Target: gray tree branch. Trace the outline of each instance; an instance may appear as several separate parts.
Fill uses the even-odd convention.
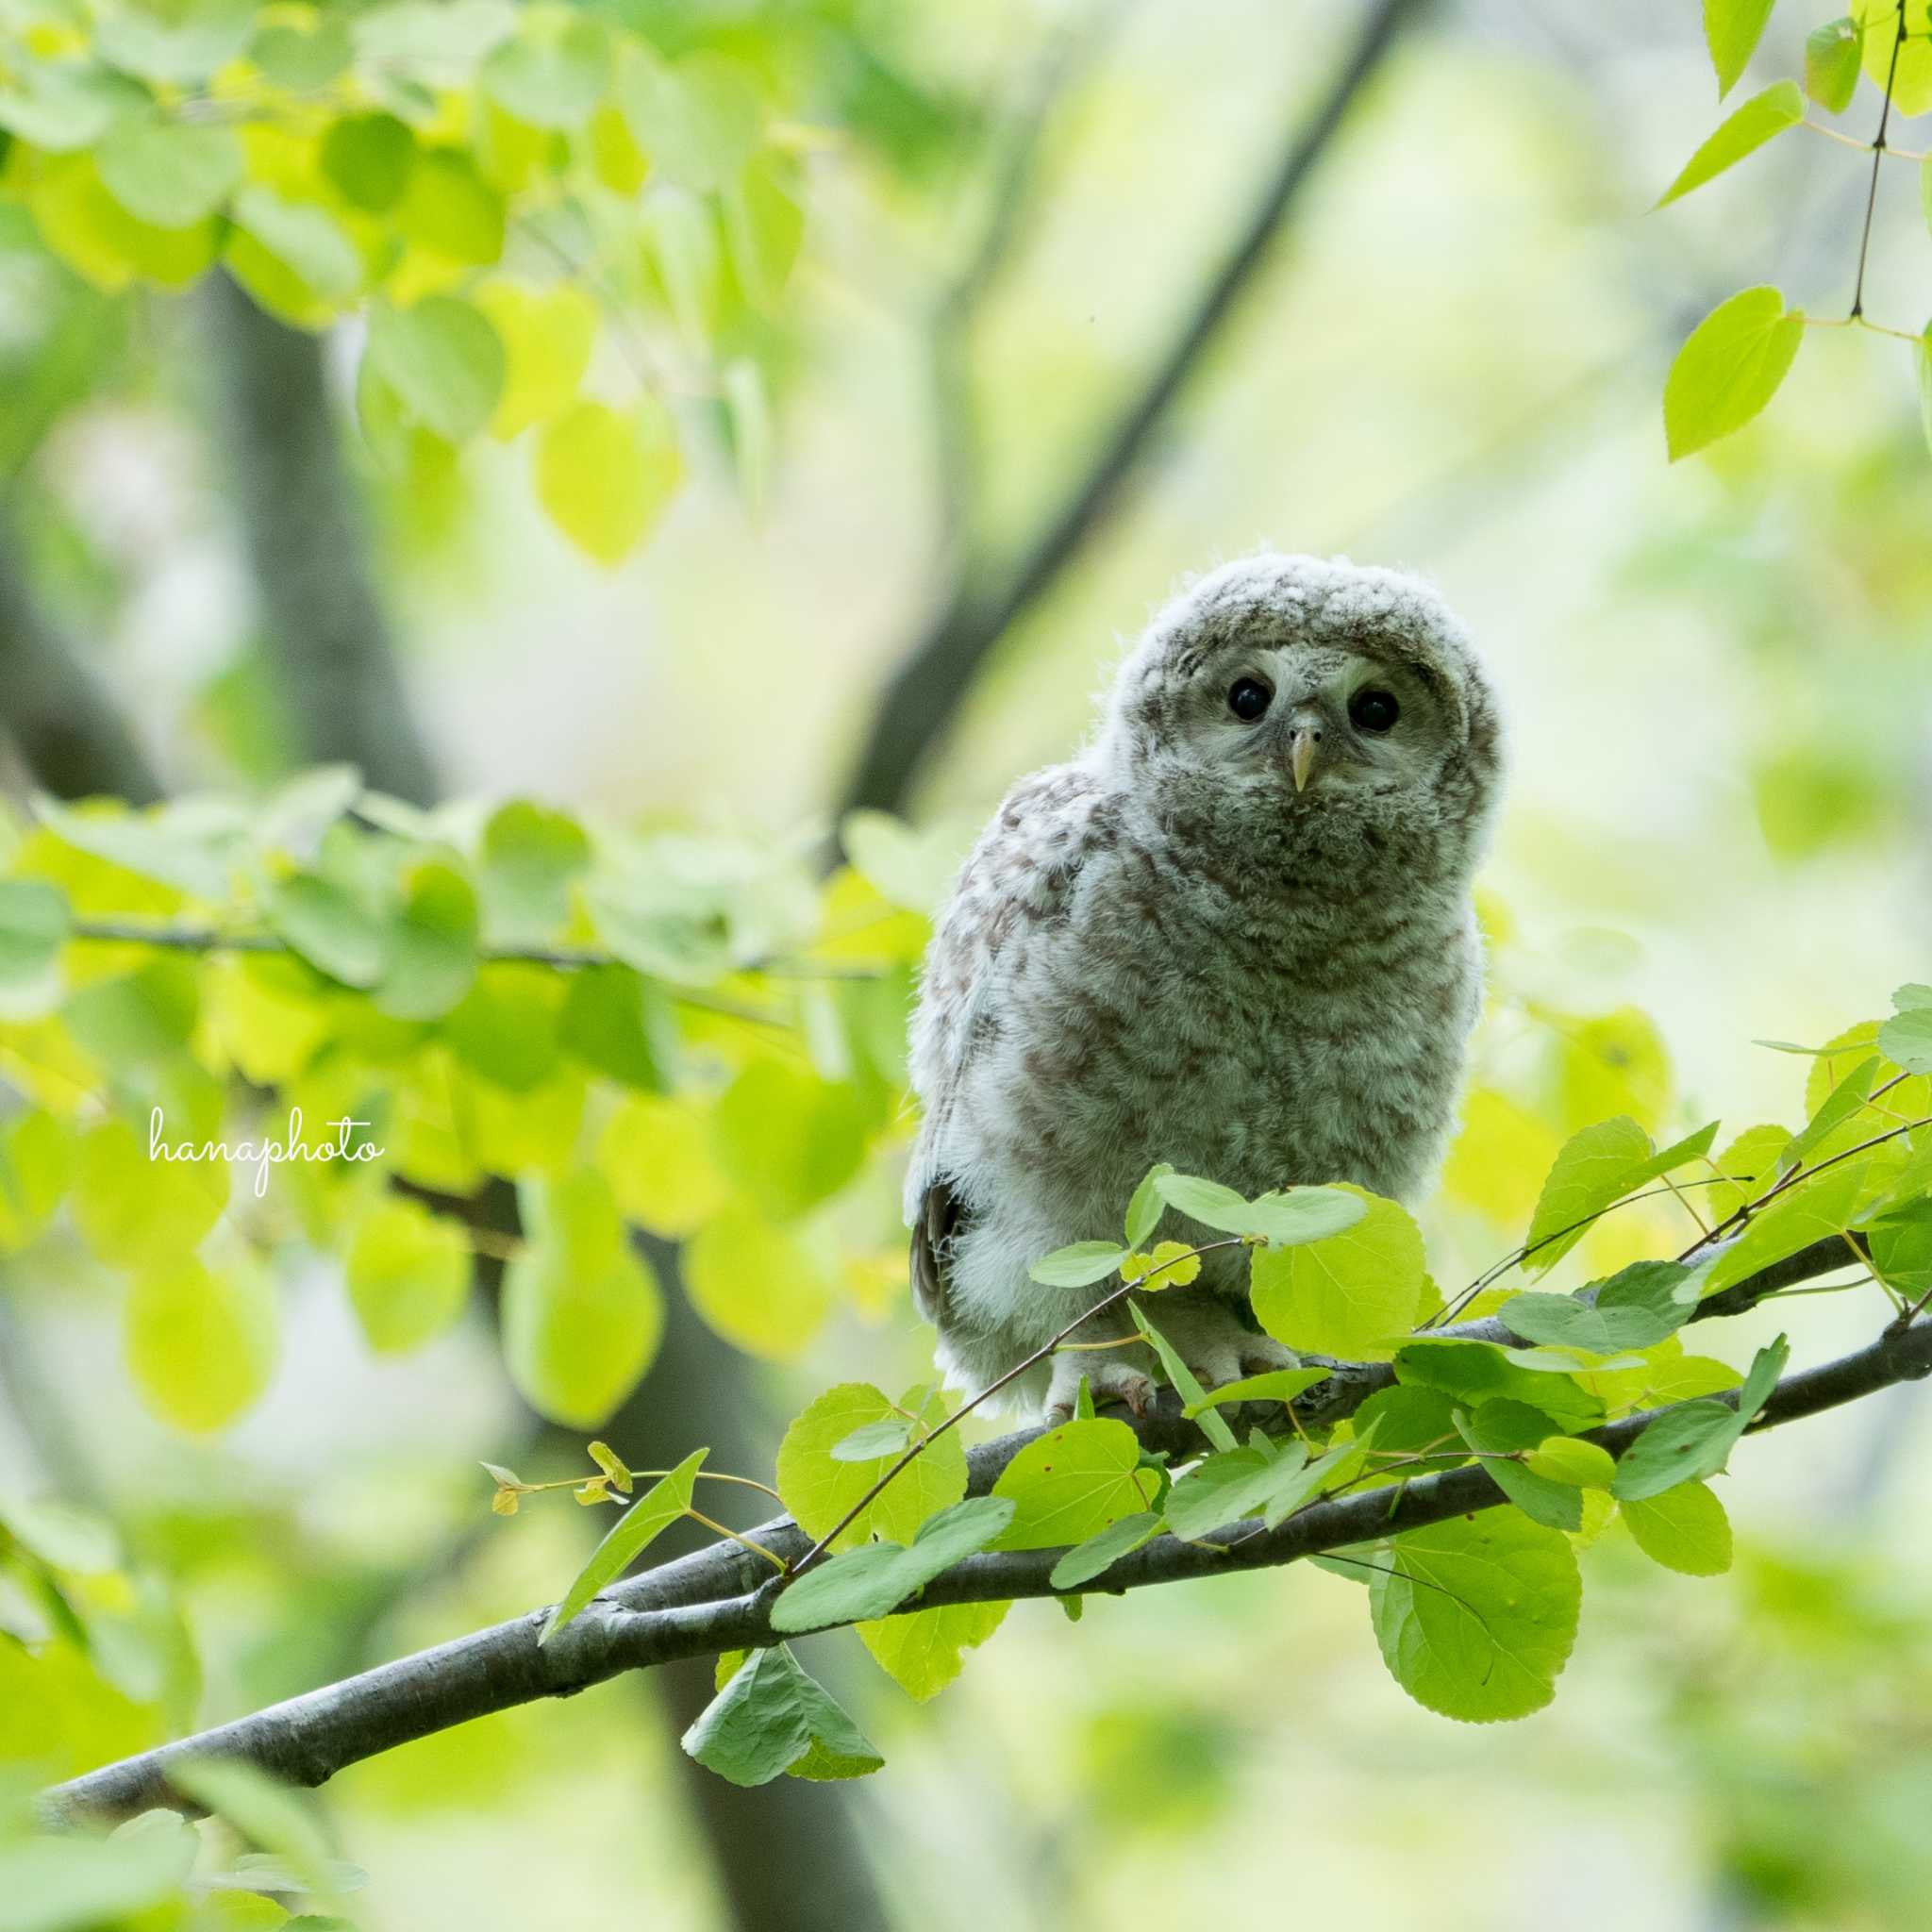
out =
[[[170,1764],[203,1754],[241,1757],[289,1782],[318,1786],[346,1765],[482,1715],[546,1696],[569,1695],[621,1674],[771,1640],[770,1605],[778,1584],[766,1561],[736,1543],[724,1542],[630,1576],[606,1591],[550,1646],[538,1643],[548,1609],[527,1614],[84,1775],[44,1794],[47,1816],[71,1823],[125,1817],[156,1805],[182,1803],[167,1783]],[[1106,1573],[1108,1591],[1289,1562],[1495,1505],[1505,1500],[1479,1465],[1318,1503],[1267,1533],[1241,1524],[1196,1543],[1160,1536]],[[1868,1348],[1781,1382],[1754,1426],[1758,1429],[1799,1419],[1932,1373],[1932,1321],[1890,1329]],[[1056,1594],[1049,1576],[1060,1551],[997,1552],[968,1558],[930,1583],[913,1607]],[[1697,1310],[1692,1319],[1740,1312],[1781,1290],[1851,1264],[1843,1242],[1834,1237],[1764,1271]],[[1389,1364],[1340,1365],[1328,1384],[1308,1392],[1326,1416],[1345,1415],[1393,1378]],[[1148,1447],[1192,1454],[1201,1439],[1169,1394],[1137,1430]],[[968,1488],[981,1494],[1039,1430],[1026,1428],[971,1450]],[[812,1541],[789,1517],[779,1517],[747,1533],[788,1563],[804,1557]],[[1592,1431],[1590,1438],[1620,1455],[1659,1411],[1645,1412]],[[1429,1331],[1434,1339],[1517,1340],[1493,1318]]]
[[[208,277],[202,297],[217,352],[214,360],[218,413],[244,540],[264,614],[265,644],[304,761],[355,763],[372,787],[425,806],[438,794],[437,778],[401,681],[392,635],[374,579],[362,511],[345,468],[318,340],[265,315],[225,275]]]
[[[99,683],[29,587],[12,531],[0,522],[0,724],[29,774],[42,788],[59,797],[117,796],[138,806],[155,803],[161,795],[160,781]]]
[[[1053,584],[1112,509],[1154,432],[1269,252],[1277,231],[1401,29],[1421,15],[1428,0],[1376,0],[1340,72],[1284,149],[1226,258],[1140,389],[1099,441],[1092,460],[1022,558],[1008,571],[974,563],[961,568],[951,592],[887,685],[845,791],[844,808],[901,808],[918,763],[947,730],[985,658],[1014,622]]]

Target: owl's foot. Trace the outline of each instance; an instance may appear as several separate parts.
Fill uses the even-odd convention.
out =
[[[1150,1316],[1207,1392],[1253,1375],[1301,1365],[1296,1354],[1269,1336],[1246,1328],[1231,1307],[1215,1299],[1155,1303]]]
[[[1081,1378],[1087,1377],[1096,1409],[1108,1402],[1124,1402],[1137,1419],[1145,1415],[1156,1392],[1152,1379],[1141,1368],[1118,1357],[1084,1351],[1057,1353],[1052,1358],[1051,1377],[1043,1404],[1043,1420],[1050,1424],[1069,1421],[1075,1413]]]

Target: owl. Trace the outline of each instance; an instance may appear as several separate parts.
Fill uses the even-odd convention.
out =
[[[1424,1189],[1449,1133],[1482,974],[1471,889],[1501,784],[1502,733],[1496,700],[1471,640],[1433,589],[1410,575],[1272,552],[1227,564],[1195,580],[1160,611],[1121,665],[1088,748],[1015,786],[964,863],[930,943],[911,1030],[911,1080],[924,1109],[905,1191],[915,1299],[938,1329],[938,1360],[952,1387],[981,1389],[1041,1347],[1108,1290],[1041,1286],[1028,1273],[1038,1257],[1078,1240],[1117,1239],[1126,1199],[1157,1160],[1254,1194],[1289,1185],[1347,1181],[1402,1201]],[[1245,1255],[1237,1247],[1209,1255],[1195,1284],[1161,1292],[1153,1317],[1206,1388],[1294,1360],[1249,1317]],[[1097,1400],[1143,1408],[1154,1390],[1146,1350],[1135,1345],[1059,1352],[1012,1385],[1018,1401],[1069,1415],[1085,1374]],[[1119,1309],[1074,1340],[1109,1342],[1133,1330]],[[1216,1238],[1170,1208],[1162,1237]]]

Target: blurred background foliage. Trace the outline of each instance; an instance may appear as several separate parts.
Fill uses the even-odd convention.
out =
[[[1438,1274],[1459,1283],[1510,1247],[1562,1137],[1616,1111],[1653,1131],[1802,1120],[1808,1066],[1753,1041],[1826,1041],[1926,974],[1932,472],[1902,358],[1847,330],[1810,341],[1769,417],[1668,469],[1657,398],[1689,325],[1750,282],[1828,314],[1848,299],[1869,172],[1857,157],[1794,136],[1668,211],[1643,216],[1715,118],[1695,7],[1019,0],[625,0],[602,7],[170,8],[136,19],[134,69],[238,134],[251,203],[196,218],[192,287],[160,290],[121,200],[180,172],[46,139],[33,72],[88,48],[95,10],[11,0],[0,8],[0,719],[11,874],[58,882],[84,917],[255,911],[292,862],[416,905],[426,862],[458,881],[421,901],[444,993],[391,989],[386,1015],[292,959],[67,947],[58,1017],[20,1005],[0,1026],[8,1190],[0,1210],[0,1758],[58,1776],[555,1597],[599,1523],[561,1502],[495,1520],[477,1458],[563,1474],[594,1427],[640,1468],[711,1441],[712,1465],[767,1475],[784,1418],[829,1382],[928,1377],[901,1261],[898,1027],[929,904],[1006,784],[1076,742],[1117,646],[1180,574],[1260,541],[1425,569],[1481,637],[1510,703],[1516,774],[1484,895],[1494,974],[1461,1136],[1425,1219]],[[1292,1571],[1092,1604],[1078,1632],[1028,1605],[937,1705],[901,1698],[844,1636],[803,1646],[890,1759],[866,1785],[733,1790],[691,1776],[675,1737],[709,1693],[708,1666],[489,1720],[348,1771],[325,1795],[339,1850],[372,1875],[342,1909],[365,1927],[544,1924],[566,1885],[574,1924],[1156,1924],[1276,1904],[1373,1926],[1914,1927],[1924,1912],[1930,1568],[1904,1525],[1928,1455],[1919,1398],[1899,1391],[1748,1450],[1731,1579],[1661,1576],[1614,1530],[1591,1553],[1591,1604],[1557,1706],[1508,1728],[1447,1725],[1391,1685],[1346,1584]],[[264,1094],[320,1122],[373,1097],[405,1196],[355,1169],[228,1177],[142,1160],[147,1106],[202,1124],[269,1118]],[[1925,221],[1905,169],[1880,182],[1869,302],[1910,321],[1924,299]],[[541,974],[473,955],[537,930],[619,956],[597,1009],[566,1020]],[[106,819],[28,813],[34,791],[252,798],[170,808],[132,873]],[[525,1321],[550,1278],[604,1283],[624,1348],[553,1348]],[[1656,1250],[1678,1210],[1646,1204],[1595,1229],[1556,1286]],[[275,67],[329,35],[427,65],[276,89]],[[368,177],[386,154],[462,195],[411,224]],[[334,758],[366,774],[362,826],[319,831],[351,797],[291,773]],[[1862,1337],[1875,1313],[1850,1296],[1807,1307],[1807,1345]],[[1768,80],[1793,71],[1810,18],[1782,8],[1758,57]],[[261,1894],[214,1890],[195,1923],[277,1923]],[[542,916],[579,871],[598,887],[584,926]],[[1740,1367],[1778,1324],[1769,1310],[1712,1344]],[[824,879],[826,838],[852,803],[909,817],[860,820]],[[221,58],[204,75],[171,52],[202,23]],[[1868,82],[1838,124],[1868,139],[1879,97]],[[559,46],[608,84],[579,99]]]

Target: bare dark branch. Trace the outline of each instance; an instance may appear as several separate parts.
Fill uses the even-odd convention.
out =
[[[903,807],[919,762],[944,734],[989,652],[1015,621],[1050,588],[1111,510],[1157,427],[1266,257],[1285,219],[1402,27],[1420,16],[1427,0],[1377,0],[1349,55],[1308,118],[1289,142],[1226,258],[1149,375],[1099,442],[1091,463],[1023,558],[1008,571],[969,565],[893,676],[881,701],[846,793],[844,806],[893,809]]]

